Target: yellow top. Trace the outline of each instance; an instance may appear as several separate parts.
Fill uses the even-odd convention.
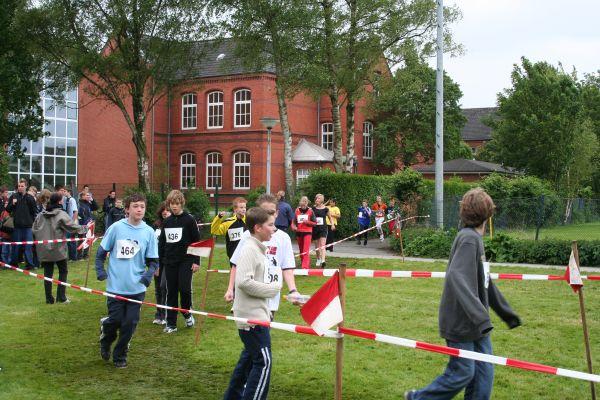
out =
[[[337,225],[339,217],[341,216],[340,209],[336,206],[333,207],[329,206],[329,214],[326,219],[327,226],[328,225]]]

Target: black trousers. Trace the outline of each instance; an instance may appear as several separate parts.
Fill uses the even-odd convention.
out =
[[[159,276],[154,276],[156,304],[166,305],[166,291],[167,293],[166,284],[166,275],[164,271],[164,266],[161,265],[159,268]],[[165,319],[166,314],[166,310],[163,308],[156,308],[155,319]]]
[[[119,335],[118,339],[113,351],[113,362],[126,361],[130,342],[134,333],[140,318],[140,314],[141,304],[110,298],[107,298],[108,317],[102,319],[101,326],[101,336],[100,340],[102,344],[108,347],[117,339],[117,332]],[[143,301],[145,296],[145,292],[131,295],[120,295],[127,298]]]
[[[53,262],[43,262],[41,263],[44,270],[44,276],[49,278],[53,278],[54,268],[54,264],[56,263],[59,273],[58,281],[59,280],[66,283],[67,279],[68,272],[67,265],[67,261],[68,260],[64,259],[59,261]],[[50,304],[54,303],[54,298],[52,295],[52,289],[53,283],[45,280],[44,283],[46,302]],[[56,300],[59,302],[63,302],[67,300],[66,295],[66,287],[62,285],[57,285],[57,293]]]
[[[327,235],[326,244],[328,245],[334,242],[335,240],[335,233],[336,231],[331,229],[332,225],[328,225],[328,231]],[[330,246],[326,248],[327,250],[333,252],[333,247],[335,246]]]
[[[167,305],[171,307],[180,307],[184,309],[188,309],[192,308],[192,270],[191,272],[192,261],[183,261],[177,264],[169,264],[165,263],[166,283],[166,297]],[[177,310],[167,310],[167,326],[172,327],[177,327]],[[182,312],[185,318],[189,317],[189,313]]]

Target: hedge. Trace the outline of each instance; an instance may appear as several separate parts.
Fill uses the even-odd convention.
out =
[[[571,250],[571,241],[557,239],[531,240],[517,239],[505,234],[497,234],[490,241],[489,237],[484,237],[486,257],[489,261],[513,263],[523,263],[557,265],[567,266]],[[448,258],[453,241],[456,235],[456,230],[443,231],[431,229],[408,229],[402,231],[404,250],[404,255],[412,257],[435,258]],[[580,265],[589,266],[600,266],[600,241],[596,240],[592,241],[578,241]],[[396,237],[392,237],[390,242],[393,251],[400,252],[400,243]]]

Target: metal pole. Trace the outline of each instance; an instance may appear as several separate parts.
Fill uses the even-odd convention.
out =
[[[444,23],[443,18],[443,0],[437,0],[437,60],[436,83],[436,143],[435,166],[435,192],[437,225],[441,230],[443,227],[443,170],[443,77],[443,27]]]
[[[267,166],[266,189],[266,193],[271,193],[271,131],[272,127],[268,127],[267,130],[268,130],[267,137],[268,144],[267,151]]]

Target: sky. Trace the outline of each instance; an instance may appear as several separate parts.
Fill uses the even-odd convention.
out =
[[[584,73],[600,71],[600,0],[444,0],[444,6],[456,5],[462,10],[462,20],[449,26],[456,41],[464,46],[466,54],[456,57],[444,56],[444,68],[451,78],[460,85],[463,95],[461,102],[462,108],[489,107],[496,106],[497,93],[511,86],[510,75],[515,64],[520,64],[520,58],[524,56],[533,62],[546,61],[555,66],[560,62],[568,73],[575,67],[581,79]],[[429,64],[435,68],[435,57]]]

